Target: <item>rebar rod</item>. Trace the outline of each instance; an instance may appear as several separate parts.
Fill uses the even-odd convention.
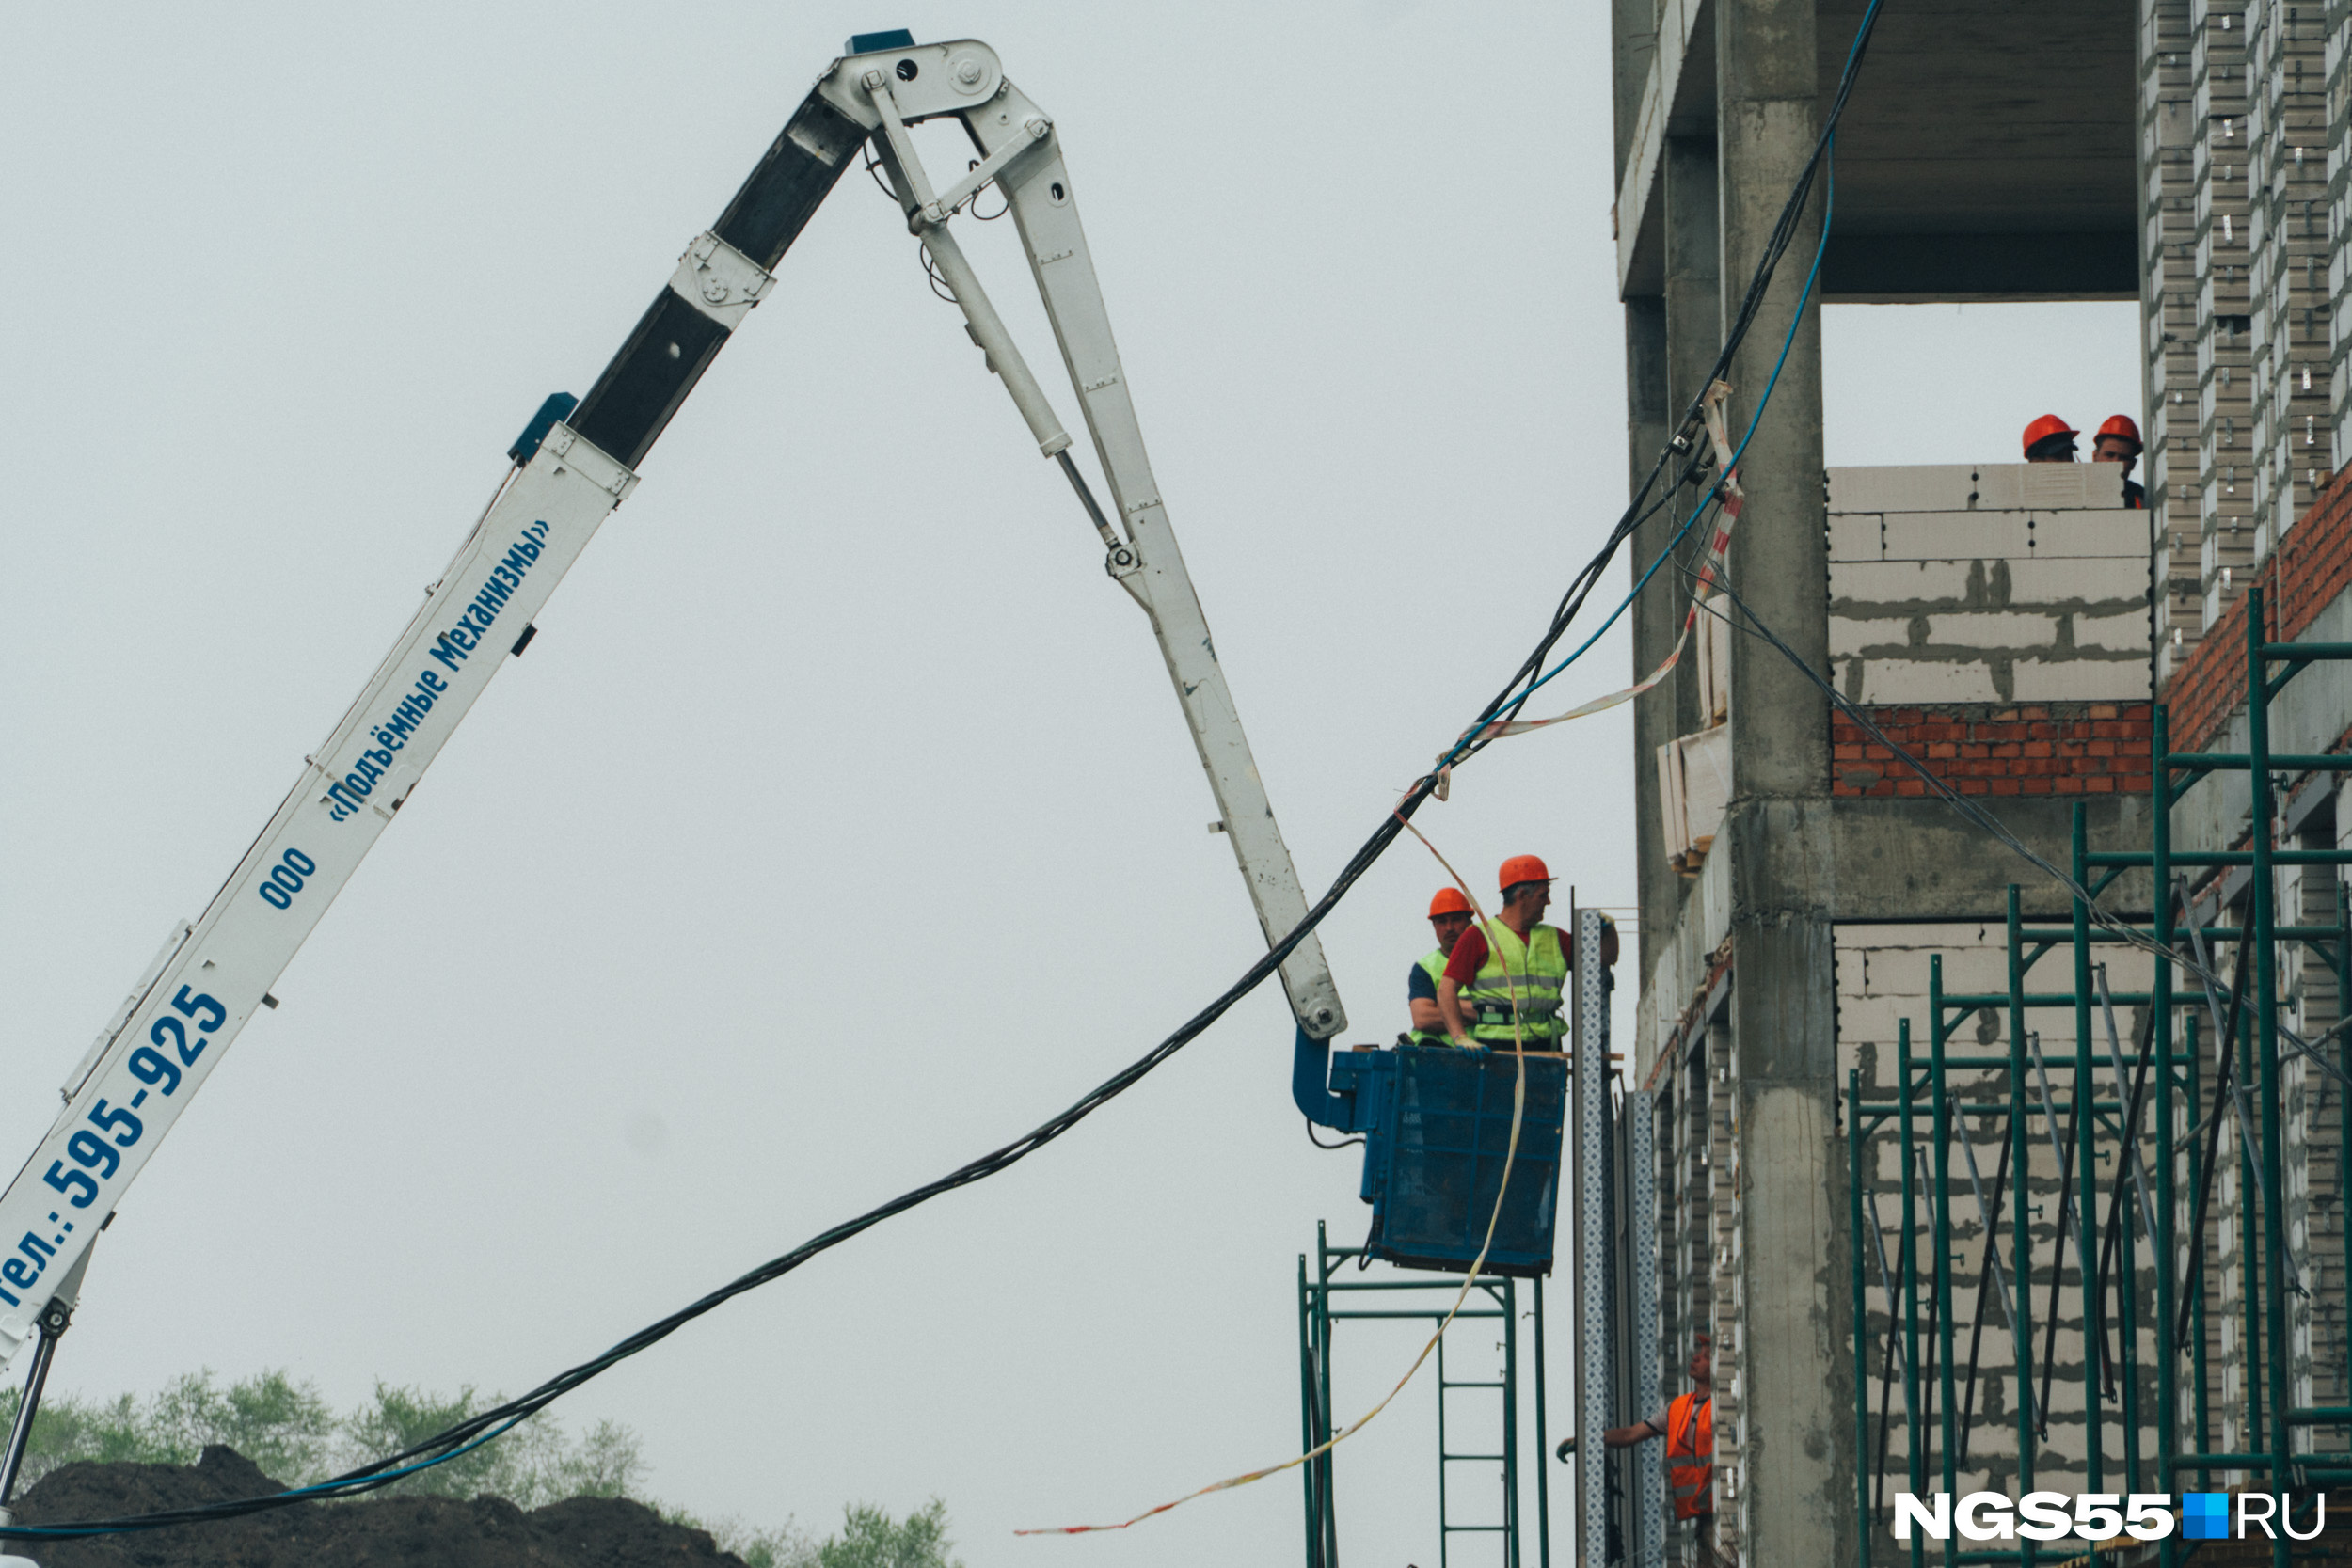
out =
[[[2045,1424],[2040,1430],[2045,1441],[2048,1435],[2047,1419],[2054,1375],[2057,1328],[2061,1297],[2065,1245],[2071,1232],[2078,1233],[2073,1196],[2074,1163],[2066,1158],[2066,1146],[2074,1141],[2075,1112],[2071,1108],[2064,1138],[2059,1136],[2037,1032],[2027,1036],[2044,1114],[2043,1118],[2061,1174],[2059,1216],[2053,1241],[2049,1303],[2045,1315],[2045,1332],[2042,1361],[2042,1382],[2038,1405]],[[2095,1355],[2104,1366],[2107,1355],[2104,1323],[2085,1323],[2085,1337],[2088,1355]]]
[[[1972,1144],[1963,1132],[1961,1141],[1969,1179],[1985,1232],[1984,1257],[1980,1264],[1971,1335],[1965,1401],[1959,1438],[1958,1464],[1965,1466],[1973,1425],[1974,1395],[1977,1383],[1988,1282],[1993,1284],[2013,1338],[2018,1325],[2009,1297],[2009,1283],[1997,1251],[1997,1225],[2010,1167],[2011,1141],[2004,1125],[2000,1156],[1991,1204],[1986,1203]]]
[[[2205,1151],[2198,1168],[2198,1184],[2190,1235],[2192,1247],[2201,1255],[2217,1156],[2221,1119],[2232,1077],[2237,1023],[2245,992],[2245,978],[2253,935],[2249,922],[2240,942],[2231,985],[2231,999],[2226,1018],[2212,983],[2209,955],[2184,881],[2182,905],[2201,982],[2217,1034],[2217,1061]],[[2185,1341],[2188,1326],[2185,1310],[2175,1331],[2176,1348]]]

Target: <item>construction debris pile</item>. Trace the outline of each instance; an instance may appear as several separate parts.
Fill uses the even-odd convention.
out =
[[[526,1513],[504,1499],[395,1496],[272,1510],[228,1521],[11,1548],[38,1556],[44,1568],[363,1568],[394,1563],[433,1563],[437,1568],[642,1568],[656,1565],[744,1568],[740,1558],[719,1549],[708,1532],[668,1523],[641,1502],[580,1497]],[[15,1504],[20,1524],[95,1519],[264,1495],[284,1489],[232,1449],[214,1445],[194,1466],[82,1463],[66,1465],[45,1477]]]

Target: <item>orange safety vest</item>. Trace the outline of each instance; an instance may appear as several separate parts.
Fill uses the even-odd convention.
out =
[[[1667,1465],[1667,1479],[1673,1491],[1676,1518],[1692,1519],[1713,1513],[1711,1488],[1714,1447],[1710,1399],[1686,1393],[1676,1398],[1669,1406]]]

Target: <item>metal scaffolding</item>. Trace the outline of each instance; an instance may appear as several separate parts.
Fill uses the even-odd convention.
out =
[[[1455,1377],[1449,1369],[1444,1339],[1436,1350],[1439,1568],[1448,1568],[1456,1535],[1494,1535],[1503,1568],[1549,1568],[1543,1277],[1533,1276],[1531,1370],[1520,1355],[1519,1279],[1482,1275],[1454,1322],[1490,1320],[1501,1329],[1502,1361],[1500,1378]],[[1298,1259],[1298,1302],[1303,1452],[1328,1443],[1336,1427],[1331,1392],[1334,1326],[1348,1321],[1424,1322],[1433,1327],[1445,1319],[1464,1283],[1461,1275],[1352,1277],[1366,1258],[1365,1249],[1331,1246],[1320,1224],[1315,1256]],[[1307,1568],[1337,1568],[1340,1555],[1331,1451],[1303,1465]],[[1520,1384],[1525,1370],[1532,1370],[1535,1447],[1534,1551],[1523,1553],[1527,1512],[1521,1507]],[[1461,1465],[1493,1466],[1489,1479],[1500,1483],[1501,1513],[1495,1518],[1457,1522],[1454,1511],[1475,1481],[1456,1475]],[[1498,1419],[1474,1422],[1449,1413],[1456,1391],[1499,1401]],[[1493,1433],[1491,1446],[1463,1437],[1466,1427]]]
[[[2268,705],[2312,662],[2352,659],[2352,645],[2266,641],[2261,592],[2249,590],[2244,752],[2169,752],[2168,709],[2153,713],[2152,845],[2145,850],[2091,851],[2076,807],[2070,870],[2078,890],[2066,924],[2031,925],[2008,892],[2005,990],[1946,991],[1941,956],[1931,960],[1925,1060],[1902,1021],[1890,1082],[1882,1064],[1847,1072],[1854,1401],[1861,1562],[1926,1560],[1924,1531],[1901,1545],[1874,1537],[1889,1519],[1886,1492],[2029,1491],[2176,1493],[2242,1483],[2280,1494],[2352,1483],[2352,1407],[2296,1396],[2318,1381],[2352,1389],[2344,1281],[2352,1267],[2340,1174],[2352,1143],[2351,1049],[2341,1022],[2352,1006],[2352,916],[2339,872],[2352,849],[2280,845],[2278,774],[2314,774],[2331,787],[2352,769],[2352,755],[2272,752]],[[2241,847],[2174,850],[2172,811],[2201,779],[2245,775],[2251,830]],[[2019,1540],[1989,1549],[1957,1539],[1935,1546],[1939,1561],[2035,1563],[2079,1556],[2081,1542]],[[2148,977],[2138,990],[2111,989],[2106,958]],[[2057,1036],[2071,1023],[2071,1050],[2043,1053],[2041,1024]],[[2297,911],[2280,919],[2280,876],[2294,880]],[[2290,1022],[2281,969],[2301,980]],[[2176,1534],[2159,1559],[2176,1564],[2185,1549]],[[2290,1542],[2280,1535],[2272,1560],[2286,1568]]]

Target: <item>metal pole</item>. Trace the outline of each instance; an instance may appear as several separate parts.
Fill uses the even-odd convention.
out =
[[[2008,1279],[1996,1247],[1998,1216],[2005,1200],[2010,1146],[2005,1135],[1992,1199],[1988,1205],[1965,1120],[1956,1101],[1952,1104],[1955,1121],[1963,1130],[1961,1143],[1970,1184],[1986,1238],[1983,1264],[1979,1268],[1977,1303],[1972,1330],[1967,1403],[1963,1409],[1960,1458],[1964,1465],[1972,1420],[1986,1296],[1990,1295],[1999,1302],[2014,1338],[2016,1324],[2010,1313]]]
[[[1579,1346],[1578,1353],[1580,1537],[1583,1562],[1597,1565],[1608,1560],[1607,1453],[1597,1438],[1610,1424],[1612,1388],[1607,1261],[1612,1239],[1604,1206],[1606,1194],[1608,1071],[1600,911],[1576,911],[1577,1006],[1575,1089]]]
[[[1954,1363],[1954,1316],[1950,1259],[1952,1246],[1949,1195],[1949,1153],[1951,1133],[1945,1061],[1945,1030],[1941,1022],[1942,955],[1931,957],[1931,1093],[1932,1097],[1932,1123],[1936,1144],[1932,1170],[1932,1235],[1935,1244],[1935,1292],[1939,1328],[1936,1344],[1940,1402],[1938,1436],[1944,1490],[1957,1497],[1957,1436]]]
[[[2125,1471],[2130,1488],[2137,1493],[2142,1486],[2136,1287],[2137,1270],[2134,1230],[2122,1212],[2126,1184],[2132,1183],[2139,1203],[2143,1227],[2152,1244],[2154,1238],[2154,1218],[2140,1164],[2137,1143],[2138,1114],[2144,1093],[2146,1069],[2145,1037],[2136,1042],[2137,1063],[2128,1083],[2121,1053],[2106,970],[2103,962],[2095,971],[2110,1065],[2122,1115],[2117,1168],[2106,1222],[2109,1228],[2097,1295],[2104,1304],[2107,1256],[2112,1255],[2118,1263],[2118,1319],[2122,1379],[2122,1409]],[[2144,1020],[2153,1027],[2153,1012]]]
[[[2160,1157],[2156,1177],[2157,1228],[2153,1243],[2156,1265],[2157,1488],[2169,1494],[2174,1490],[2179,1425],[2178,1356],[2169,1343],[2175,1319],[2174,1274],[2179,1259],[2176,1207],[2171,1013],[2172,963],[2168,957],[2154,960],[2151,1002],[2156,1083],[2155,1119]],[[2152,876],[2158,943],[2169,955],[2175,940],[2171,887],[2169,771],[2165,762],[2169,746],[2169,713],[2165,705],[2154,705],[2152,713]],[[2159,1568],[2176,1568],[2180,1559],[2177,1531],[2159,1545]]]
[[[2093,1074],[2090,1043],[2089,906],[2079,895],[2072,901],[2074,942],[2075,1112],[2074,1118],[2080,1199],[2074,1210],[2085,1339],[2096,1334],[2104,1349],[2105,1329],[2096,1299],[2095,1207],[2092,1201],[2095,1186],[2094,1117],[2091,1106]],[[2104,1491],[2104,1421],[2097,1354],[2085,1354],[2085,1491]],[[2078,885],[2088,873],[2086,808],[2078,801],[2071,812],[2071,870]]]
[[[2269,1343],[2270,1465],[2273,1491],[2283,1495],[2289,1486],[2288,1346],[2285,1325],[2283,1203],[2277,1052],[2275,917],[2271,840],[2275,823],[2269,760],[2266,677],[2260,651],[2265,639],[2264,599],[2260,586],[2248,587],[2246,615],[2249,782],[2251,785],[2249,850],[2256,950],[2256,1059],[2260,1074],[2265,1303]],[[2288,1568],[2288,1544],[2282,1534],[2273,1544],[2274,1568]]]
[[[2034,1489],[2038,1408],[2031,1395],[2033,1384],[2031,1316],[2032,1249],[2027,1197],[2030,1193],[2025,1080],[2026,1041],[2024,1008],[2024,973],[2019,887],[2012,882],[2006,893],[2007,952],[2009,986],[2010,1106],[2009,1154],[2013,1163],[2019,1191],[2013,1212],[2011,1258],[2015,1264],[2015,1308],[2010,1320],[2017,1384],[2016,1402],[2019,1495]],[[2021,1560],[2029,1568],[2036,1560],[2037,1542],[2020,1539]]]
[[[1919,1338],[1913,1165],[1912,1060],[1909,1019],[1899,1020],[1899,1112],[1901,1139],[1901,1184],[1902,1233],[1899,1249],[1904,1314],[1904,1374],[1905,1384],[1907,1471],[1911,1491],[1915,1495],[1925,1491],[1923,1429],[1915,1415],[1922,1396],[1917,1370]],[[1914,1531],[1910,1556],[1915,1568],[1924,1562],[1924,1532]]]
[[[2241,1196],[2238,1230],[2241,1291],[2243,1388],[2248,1416],[2246,1436],[2238,1451],[2261,1451],[2264,1401],[2262,1357],[2265,1337],[2262,1326],[2260,1275],[2257,1253],[2259,1177],[2254,1150],[2254,1132],[2242,1113],[2238,1118],[2237,1147]],[[2239,1019],[2240,1059],[2250,1050],[2251,1019]]]
[[[1503,1458],[1504,1518],[1510,1568],[1521,1568],[1521,1526],[1518,1480],[1518,1379],[1517,1280],[1507,1276],[1502,1280],[1504,1322],[1503,1417]]]
[[[1308,1255],[1298,1252],[1298,1453],[1313,1453],[1321,1436],[1315,1436],[1315,1294],[1308,1287]],[[1298,1466],[1298,1485],[1305,1494],[1308,1515],[1308,1568],[1322,1568],[1322,1506],[1315,1497],[1315,1459]]]
[[[1539,1273],[1534,1279],[1534,1382],[1539,1557],[1540,1568],[1549,1568],[1549,1473],[1548,1458],[1551,1451],[1548,1435],[1547,1413],[1544,1278]]]
[[[1437,1429],[1439,1464],[1438,1489],[1439,1568],[1448,1568],[1450,1558],[1449,1471],[1446,1412],[1447,1408],[1446,1343],[1441,1336],[1437,1344],[1438,1411]]]
[[[2195,1452],[2201,1456],[2211,1452],[2210,1387],[2206,1340],[2206,1247],[2201,1225],[2193,1224],[2186,1237],[2184,1281],[2188,1293],[2189,1327],[2191,1337],[2192,1416]],[[2184,1053],[2187,1069],[2185,1084],[2187,1119],[2193,1130],[2201,1117],[2200,1024],[2193,1011],[2185,1018]],[[2202,1184],[2202,1162],[2194,1134],[2186,1138],[2187,1175],[2193,1191]],[[2177,1347],[2168,1347],[2167,1355],[2177,1354]]]
[[[1871,1568],[1871,1459],[1869,1436],[1867,1290],[1862,1241],[1865,1231],[1863,1212],[1864,1176],[1858,1069],[1848,1069],[1846,1113],[1848,1141],[1850,1218],[1855,1419],[1858,1568]]]
[[[2070,1152],[2083,1106],[2080,1095],[2070,1102],[2069,1120],[2061,1137],[2037,1033],[2027,1035],[2045,1132],[2053,1148],[2054,1160],[2060,1172],[2060,1198],[2058,1223],[2054,1228],[2051,1273],[2042,1349],[2042,1395],[2037,1406],[2042,1420],[2047,1421],[2056,1365],[2056,1337],[2061,1304],[2064,1254],[2070,1234],[2079,1234],[2072,1191],[2075,1166]],[[2086,1365],[2099,1364],[2106,1354],[2104,1324],[2084,1324]]]
[[[1326,1226],[1318,1221],[1318,1243],[1316,1338],[1319,1444],[1327,1442],[1332,1434],[1331,1373],[1332,1326],[1330,1296],[1332,1269]],[[1336,1542],[1336,1502],[1334,1495],[1334,1455],[1327,1450],[1315,1462],[1321,1471],[1318,1488],[1321,1499],[1324,1568],[1340,1568]]]
[[[1626,1104],[1629,1170],[1626,1201],[1631,1268],[1630,1289],[1632,1369],[1629,1419],[1642,1419],[1661,1402],[1657,1156],[1655,1130],[1655,1102],[1648,1093],[1629,1087]],[[1629,1456],[1633,1481],[1629,1493],[1637,1526],[1629,1545],[1639,1568],[1664,1568],[1665,1498],[1662,1456],[1659,1444],[1638,1445]]]
[[[7,1508],[13,1495],[59,1335],[49,1332],[44,1322],[34,1351],[26,1385],[0,1462],[0,1515],[12,1524],[13,1518]]]

